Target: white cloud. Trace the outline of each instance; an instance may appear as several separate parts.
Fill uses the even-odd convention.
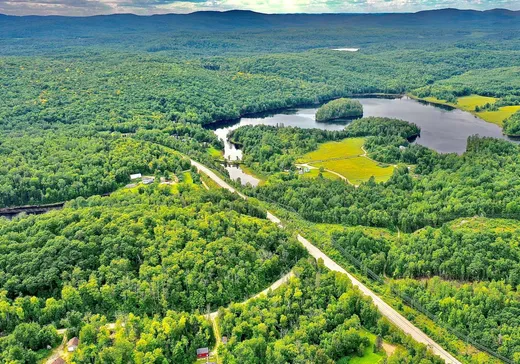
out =
[[[270,13],[314,13],[337,12],[401,12],[450,7],[462,8],[487,9],[500,7],[520,10],[520,0],[193,0],[189,1],[181,0],[0,0],[0,12],[19,15],[28,14],[92,15],[93,14],[124,13],[148,14],[173,12],[182,13],[205,10],[226,10],[239,9]]]

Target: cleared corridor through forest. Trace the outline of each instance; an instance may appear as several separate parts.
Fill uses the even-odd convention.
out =
[[[312,256],[316,259],[322,259],[327,268],[347,275],[354,286],[358,287],[364,294],[372,298],[373,302],[382,315],[398,327],[405,333],[410,335],[415,340],[424,344],[447,363],[461,364],[462,363],[458,360],[422,331],[414,325],[384,301],[367,287],[359,281],[302,236],[298,234],[297,238]],[[248,197],[239,192],[207,167],[191,159],[191,164],[196,167],[198,171],[205,174],[221,187],[239,195],[246,200]],[[282,228],[281,220],[271,213],[267,212],[268,219]]]

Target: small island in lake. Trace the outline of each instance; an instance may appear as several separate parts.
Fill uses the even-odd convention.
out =
[[[339,119],[346,118],[363,117],[363,109],[362,104],[358,101],[345,98],[341,98],[336,100],[331,101],[319,108],[316,114],[316,121],[321,122],[334,120]]]

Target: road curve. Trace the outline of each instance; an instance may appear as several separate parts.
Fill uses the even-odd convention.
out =
[[[283,276],[266,289],[255,295],[242,302],[239,303],[243,304],[249,302],[249,301],[259,297],[262,295],[267,295],[268,291],[273,291],[280,287],[282,285],[289,281],[294,275],[294,274],[291,270],[290,272]],[[209,318],[213,321],[218,315],[218,311],[214,311],[209,314]]]
[[[426,345],[435,354],[442,358],[446,363],[455,364],[460,364],[462,363],[449,353],[438,344],[389,305],[385,302],[367,287],[359,281],[302,236],[298,234],[297,238],[308,251],[315,259],[322,259],[326,267],[333,271],[336,271],[347,275],[354,286],[358,287],[364,294],[372,298],[373,302],[380,312],[385,317],[404,332],[409,335],[415,340]],[[198,171],[205,174],[221,187],[233,192],[246,199],[247,197],[235,189],[207,167],[191,159],[191,164],[196,167]],[[267,218],[280,227],[283,227],[281,220],[271,213],[267,211]]]
[[[334,171],[328,169],[324,169],[324,171],[328,172],[335,175],[341,179],[341,180],[345,181],[350,184],[353,185],[346,177]],[[301,166],[306,167],[310,169],[318,169],[318,167],[313,166],[307,163],[303,164],[298,164],[295,166]],[[359,186],[355,185],[353,186],[357,187]]]

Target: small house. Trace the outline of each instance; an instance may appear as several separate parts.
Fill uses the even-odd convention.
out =
[[[399,150],[402,151],[406,150],[407,148],[404,146],[399,146]]]
[[[206,348],[198,348],[196,351],[198,360],[199,359],[208,358],[209,356],[209,348],[205,347]]]
[[[146,185],[148,185],[154,182],[155,178],[156,177],[143,177],[142,179],[142,183]]]
[[[142,174],[140,173],[136,173],[138,174],[132,174],[130,175],[130,179],[133,180],[138,179],[142,177]]]
[[[79,340],[77,337],[73,337],[75,338],[70,339],[67,344],[67,348],[68,352],[74,352],[77,348],[79,344]]]
[[[310,172],[310,168],[307,166],[297,166],[297,170],[300,175],[301,175],[305,173],[309,173]]]

